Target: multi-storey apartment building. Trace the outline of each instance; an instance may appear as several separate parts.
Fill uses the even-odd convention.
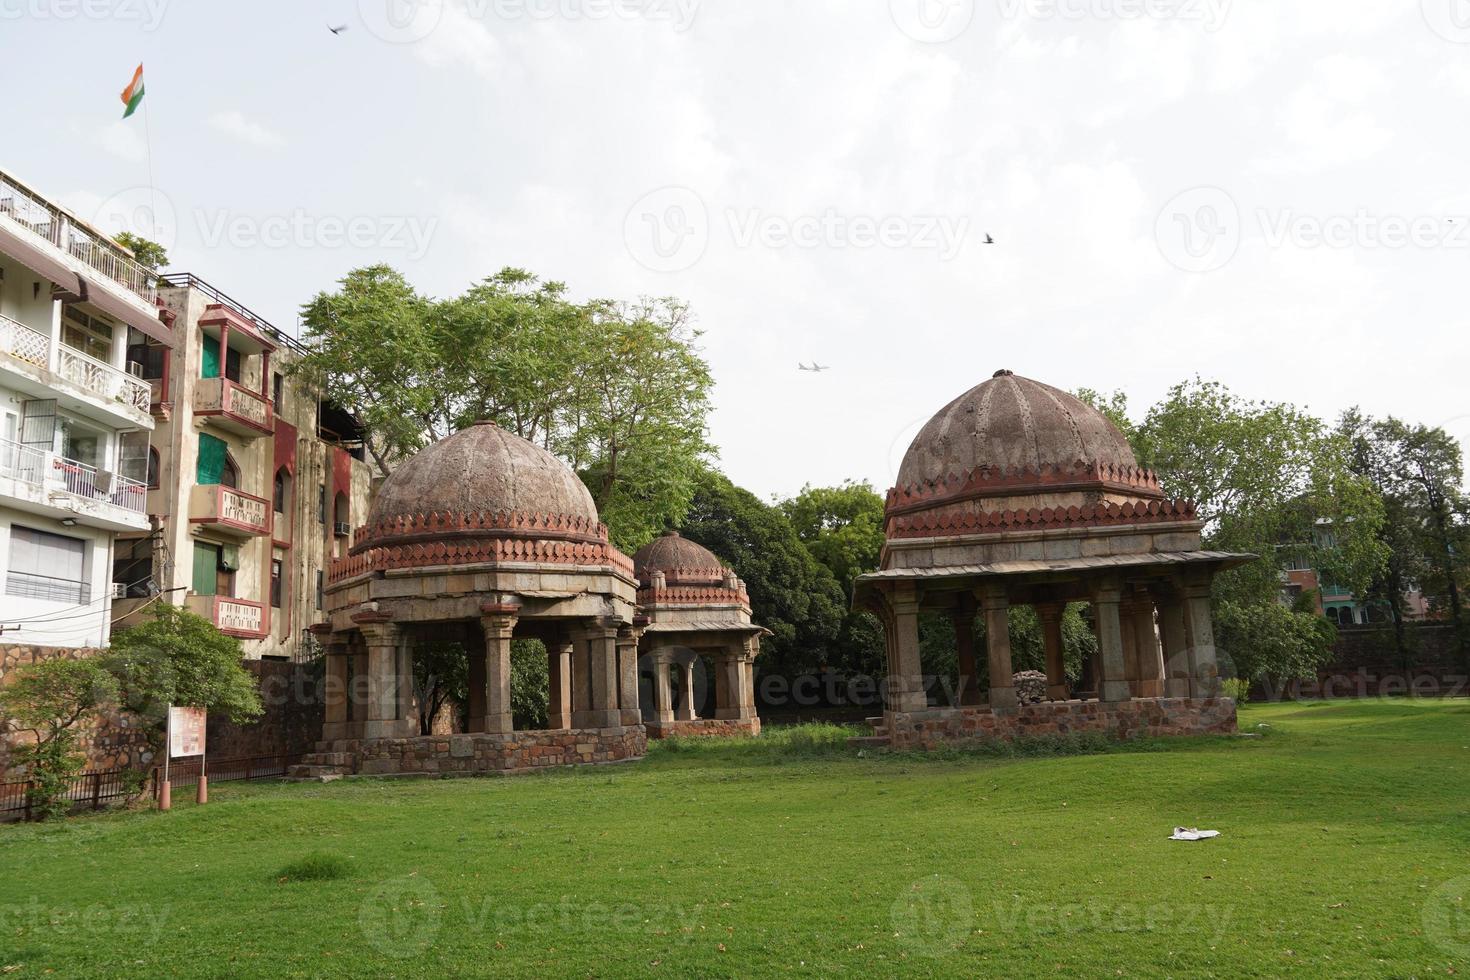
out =
[[[171,336],[160,318],[154,278],[125,248],[10,175],[0,172],[0,642],[83,647],[106,642],[113,613],[114,535],[147,533],[146,486],[152,418],[149,385],[130,369],[128,353]]]
[[[160,276],[159,298],[171,327],[168,337],[135,352],[139,374],[151,386],[150,405],[155,421],[147,510],[155,523],[151,534],[134,534],[119,542],[115,581],[134,584],[122,604],[128,626],[144,603],[162,600],[184,605],[242,641],[247,657],[301,659],[312,643],[305,629],[321,619],[326,570],[330,559],[345,554],[350,529],[365,519],[372,479],[351,419],[289,376],[288,364],[303,351],[298,343],[241,304],[190,274]]]

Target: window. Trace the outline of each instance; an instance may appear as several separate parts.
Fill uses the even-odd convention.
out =
[[[317,514],[318,523],[325,523],[326,519],[327,503],[327,489],[325,484],[319,485],[319,492]]]
[[[64,315],[62,323],[62,342],[68,346],[110,364],[113,344],[113,327],[99,318],[91,316],[69,305],[64,307]]]
[[[233,488],[239,488],[240,484],[240,480],[239,469],[232,456],[227,452],[224,464],[219,482],[225,486]]]
[[[191,585],[192,590],[198,595],[234,596],[235,571],[238,566],[238,548],[197,541],[194,544],[194,555]]]
[[[196,483],[200,485],[220,484],[228,456],[227,444],[222,440],[205,432],[199,435]]]
[[[160,485],[161,460],[158,450],[150,447],[147,468],[147,485],[149,489],[158,489]]]
[[[160,381],[164,378],[166,361],[168,348],[158,344],[138,343],[128,346],[127,361],[131,369],[139,377],[146,380]]]
[[[84,579],[85,541],[13,524],[10,536],[10,550],[6,591],[8,595],[75,604],[90,603],[90,585]]]
[[[287,498],[288,494],[289,475],[286,467],[282,467],[276,471],[273,488],[273,508],[275,513],[284,515],[286,511]]]
[[[315,572],[316,594],[316,603],[315,608],[319,611],[324,608],[324,572],[320,569]]]
[[[283,562],[279,559],[272,559],[271,566],[270,591],[270,603],[273,608],[281,608],[283,604],[282,600],[283,590]]]
[[[60,453],[64,458],[95,468],[102,465],[105,438],[102,433],[66,416],[58,416],[61,437]]]
[[[283,375],[278,372],[273,372],[272,379],[272,401],[275,412],[279,413],[283,410],[284,388],[284,380]]]
[[[133,430],[120,433],[117,471],[124,477],[140,482],[148,481],[151,451],[150,444],[150,434],[143,430]]]
[[[115,543],[112,576],[112,582],[125,585],[125,595],[130,598],[140,598],[149,596],[152,583],[152,538],[120,539]]]

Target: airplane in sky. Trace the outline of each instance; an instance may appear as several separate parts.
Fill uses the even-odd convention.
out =
[[[810,366],[798,361],[798,370],[819,373],[823,371],[828,370],[830,366],[821,365],[814,360]]]

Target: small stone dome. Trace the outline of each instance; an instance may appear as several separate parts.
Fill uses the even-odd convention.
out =
[[[897,483],[898,488],[912,488],[965,477],[980,467],[1040,473],[1044,468],[1071,469],[1080,465],[1135,470],[1138,463],[1125,437],[1102,413],[1064,391],[1003,370],[948,403],[917,433],[901,463]]]
[[[727,569],[717,556],[709,550],[671,530],[640,548],[634,555],[635,574],[641,585],[646,588],[654,571],[663,572],[668,584],[721,584],[727,573]]]
[[[570,467],[544,449],[489,422],[479,422],[429,446],[401,464],[380,486],[366,521],[369,528],[433,512],[458,515],[503,514],[570,519],[570,524],[596,527],[599,518],[590,492]]]

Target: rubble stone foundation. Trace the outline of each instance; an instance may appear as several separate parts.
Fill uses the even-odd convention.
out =
[[[902,749],[930,749],[993,739],[1057,734],[1098,733],[1120,740],[1143,737],[1234,733],[1237,729],[1236,707],[1232,698],[1155,698],[1117,702],[1081,701],[1042,702],[1005,709],[977,706],[885,713],[885,732],[892,747]]]

